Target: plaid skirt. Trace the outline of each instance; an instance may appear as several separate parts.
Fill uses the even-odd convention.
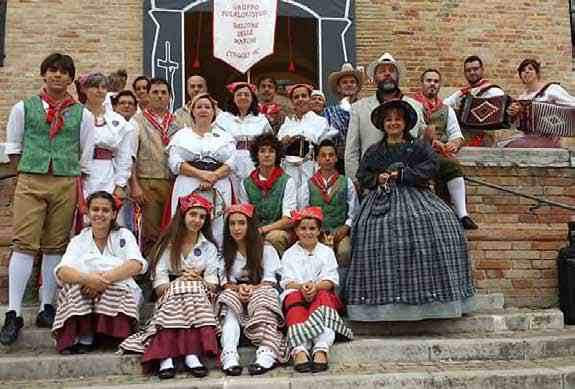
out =
[[[219,318],[223,320],[228,310],[233,311],[236,315],[247,339],[253,344],[257,346],[266,346],[274,352],[278,360],[285,361],[286,357],[287,344],[281,329],[284,325],[284,316],[279,301],[279,297],[276,289],[269,287],[255,289],[246,305],[240,301],[238,294],[230,290],[225,290],[219,294],[216,304]]]
[[[217,323],[213,305],[210,299],[210,294],[203,282],[199,281],[185,281],[177,279],[169,284],[168,289],[157,302],[152,317],[143,329],[130,337],[120,344],[120,350],[126,352],[144,353],[142,363],[160,359],[157,354],[161,353],[164,358],[181,356],[183,352],[177,344],[168,345],[171,342],[159,341],[164,338],[177,339],[187,334],[193,335],[188,336],[192,341],[196,340],[201,343],[185,346],[192,352],[207,355],[216,354],[218,350],[217,343]],[[157,343],[162,343],[162,350],[167,343],[169,349],[156,351]]]
[[[365,197],[352,229],[352,239],[351,262],[345,289],[348,306],[403,304],[416,305],[462,301],[474,295],[474,290],[471,273],[471,264],[462,227],[454,212],[446,204],[430,191],[406,186],[392,186],[388,192],[381,190],[373,190]]]

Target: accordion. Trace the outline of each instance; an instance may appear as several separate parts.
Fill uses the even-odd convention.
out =
[[[306,158],[310,152],[313,148],[312,143],[308,141],[302,136],[297,136],[285,149],[285,156],[294,156],[304,158]]]
[[[575,107],[525,100],[517,101],[523,106],[518,121],[518,129],[528,133],[534,133],[546,136],[575,137]]]
[[[462,103],[463,108],[460,114],[460,124],[463,129],[486,130],[494,130],[510,128],[510,121],[507,113],[507,109],[511,102],[511,98],[506,95],[487,98],[481,97],[469,96],[465,97]]]

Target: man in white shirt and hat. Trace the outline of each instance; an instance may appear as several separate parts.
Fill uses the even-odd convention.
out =
[[[422,105],[415,100],[404,95],[399,88],[399,81],[403,66],[388,53],[384,53],[380,58],[369,65],[367,70],[368,76],[378,85],[376,94],[359,100],[351,105],[351,113],[349,126],[346,139],[345,154],[345,165],[346,175],[355,181],[356,175],[361,157],[370,146],[380,141],[383,137],[383,133],[375,127],[371,121],[371,112],[382,103],[393,100],[400,99],[410,104],[416,110],[418,118],[417,123],[412,130],[412,136],[417,137],[422,130],[426,127],[424,117]]]
[[[350,63],[344,63],[339,71],[331,73],[328,78],[328,83],[331,90],[341,98],[340,103],[326,107],[324,114],[331,127],[335,129],[339,133],[332,139],[336,144],[336,152],[338,159],[336,167],[340,174],[344,174],[345,142],[349,124],[351,108],[351,104],[355,102],[363,84],[364,76],[364,69],[361,67],[354,68]]]

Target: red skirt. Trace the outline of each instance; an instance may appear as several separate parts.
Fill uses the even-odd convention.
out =
[[[177,358],[192,354],[206,357],[218,355],[218,342],[215,327],[209,326],[195,328],[160,328],[152,338],[148,346],[143,354],[142,363],[145,373],[151,373],[156,369],[157,363],[166,358]]]
[[[286,314],[286,323],[288,327],[292,325],[302,323],[306,321],[312,313],[322,306],[326,306],[335,310],[338,311],[342,309],[343,305],[334,291],[320,290],[315,297],[310,303],[306,302],[304,296],[300,291],[289,293],[285,298],[283,303],[284,311]]]
[[[56,339],[56,346],[58,353],[75,345],[78,337],[88,335],[103,335],[110,338],[119,343],[121,341],[129,337],[137,329],[137,320],[118,312],[118,315],[114,317],[101,314],[94,314],[79,316],[73,316],[66,320],[62,327],[54,331],[54,335]]]

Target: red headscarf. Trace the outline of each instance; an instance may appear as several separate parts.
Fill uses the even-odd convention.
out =
[[[242,204],[236,204],[229,207],[226,212],[226,216],[228,216],[234,213],[240,213],[244,215],[249,218],[252,218],[255,210],[255,208],[252,204],[246,203]]]
[[[291,220],[295,222],[310,218],[316,219],[322,222],[323,220],[323,210],[319,207],[307,207],[302,209],[291,212]]]
[[[204,208],[209,214],[213,207],[212,203],[202,196],[192,193],[188,194],[190,195],[179,197],[179,201],[180,207],[182,214],[191,208],[196,207]]]
[[[227,85],[227,89],[232,93],[236,93],[234,92],[240,87],[248,87],[251,91],[251,92],[255,94],[257,89],[255,85],[247,82],[242,81],[238,81]]]

